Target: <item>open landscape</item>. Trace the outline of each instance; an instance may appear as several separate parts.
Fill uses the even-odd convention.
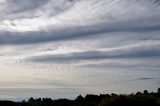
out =
[[[160,100],[158,87],[160,89],[160,0],[0,0],[0,106],[121,106],[159,106]]]

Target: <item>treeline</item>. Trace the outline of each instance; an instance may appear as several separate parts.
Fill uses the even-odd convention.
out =
[[[145,92],[138,92],[134,94],[133,93],[128,95],[121,95],[113,94],[113,93],[109,95],[110,94],[92,95],[87,95],[84,97],[80,95],[74,100],[63,99],[53,100],[50,98],[41,98],[35,99],[31,97],[28,101],[17,102],[9,101],[0,101],[0,106],[160,106],[160,89],[159,87],[158,92],[150,92],[150,93],[146,90],[143,91]]]

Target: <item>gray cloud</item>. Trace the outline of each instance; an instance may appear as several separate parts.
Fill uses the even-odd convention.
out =
[[[142,13],[143,12],[139,6],[139,11],[135,11],[131,9],[130,9],[125,13],[123,13],[123,16],[119,16],[117,12],[113,11],[115,15],[113,18],[115,20],[112,20],[108,21],[109,15],[105,14],[101,15],[103,16],[102,22],[94,23],[94,18],[90,20],[92,24],[89,23],[83,26],[76,22],[74,18],[68,19],[68,17],[61,19],[57,19],[62,22],[60,23],[63,25],[57,25],[57,24],[53,25],[52,24],[48,25],[45,27],[38,27],[38,31],[10,31],[10,28],[6,30],[1,30],[0,33],[0,44],[2,45],[6,45],[30,44],[48,42],[56,41],[71,40],[77,38],[82,38],[82,39],[87,36],[94,36],[98,34],[106,33],[121,32],[131,32],[129,33],[137,32],[135,33],[147,32],[160,31],[160,26],[159,22],[160,16],[158,11],[160,7],[157,5],[159,1],[152,0],[152,1],[147,0],[146,2],[141,1],[129,2],[125,0],[124,5],[126,6],[122,7],[122,11],[126,8],[127,4],[132,6],[133,5],[137,5],[137,6],[142,3],[144,3],[142,6],[144,7],[147,12],[148,10],[148,14],[143,14],[146,16],[137,15]],[[10,4],[14,3],[18,9],[15,11],[24,11],[28,9],[33,9],[33,7],[38,8],[37,6],[41,6],[42,5],[47,6],[49,5],[45,5],[43,0],[33,3],[31,1],[32,7],[27,6],[31,6],[26,3],[30,3],[30,2],[26,1],[9,2]],[[19,26],[19,24],[14,22],[14,18],[13,20],[9,20],[10,24],[10,26],[15,27]],[[75,9],[74,4],[67,12],[71,11]],[[115,6],[122,3],[118,0],[114,1],[116,2]],[[53,17],[44,14],[45,17],[46,15],[49,21],[50,18],[54,18],[54,14]],[[151,8],[147,8],[145,7],[147,3],[151,6]],[[61,3],[56,5],[64,5],[64,2],[59,2]],[[62,12],[59,17],[66,17],[64,16]],[[20,20],[25,22],[25,16],[23,21],[23,18],[18,20]],[[44,1],[49,3],[55,3],[53,2],[49,1]],[[84,23],[86,24],[87,20],[83,19]],[[100,11],[102,9],[99,7],[96,8]],[[68,21],[66,26],[65,24],[66,24],[65,20]],[[106,6],[107,5],[108,1],[105,2]],[[95,19],[100,21],[100,19],[99,18]],[[55,28],[56,26],[56,25],[60,28]],[[118,9],[114,8],[113,10],[117,10]],[[55,8],[59,8],[56,6],[55,4]],[[50,7],[48,7],[50,10],[48,11],[51,11]],[[150,11],[154,11],[154,15],[152,12]],[[36,16],[32,16],[35,18],[36,20]],[[78,1],[77,3],[82,3]],[[96,5],[94,6],[98,6],[100,5]],[[89,11],[93,11],[95,10],[91,10]],[[133,18],[129,18],[133,16]],[[99,1],[102,2],[104,1]],[[111,12],[106,12],[109,13]],[[132,15],[130,16],[127,15]],[[79,18],[81,17],[76,17]],[[74,24],[72,25],[69,24]]]
[[[109,26],[102,25],[88,26],[83,27],[67,28],[55,31],[50,31],[48,32],[44,30],[44,31],[25,32],[19,33],[21,32],[1,32],[0,40],[0,44],[3,45],[8,45],[14,44],[12,45],[24,44],[28,44],[41,43],[46,42],[59,41],[68,40],[72,40],[76,38],[82,38],[82,39],[89,36],[95,36],[98,34],[118,32],[120,33],[121,32],[145,32],[156,31],[160,31],[160,26],[147,26],[141,27],[137,26],[133,26],[127,25],[129,26],[123,26],[121,22],[120,26],[117,25]],[[157,34],[156,39],[160,39],[160,36],[158,35]],[[98,26],[98,30],[97,28]],[[120,34],[119,36],[121,36]]]
[[[0,0],[0,71],[0,81],[2,89],[0,89],[1,97],[17,97],[36,96],[40,97],[44,96],[51,97],[57,97],[61,94],[64,97],[69,97],[73,96],[73,92],[80,94],[93,93],[100,93],[110,88],[114,93],[115,87],[119,94],[119,91],[125,91],[132,90],[128,92],[137,91],[148,88],[153,91],[159,86],[160,54],[160,7],[160,0]]]
[[[51,13],[50,15],[54,16],[55,15],[66,10],[68,10],[66,9],[72,5],[67,5],[67,3],[74,4],[70,1],[66,0],[58,0],[60,1],[52,0],[22,0],[24,1],[18,0],[6,0],[1,2],[0,3],[0,7],[1,5],[0,12],[1,14],[0,19],[3,20],[9,19],[11,21],[17,19],[24,19],[28,18],[30,19],[40,17],[41,15],[45,16],[50,14],[47,13]]]
[[[160,55],[160,49],[158,49],[156,48],[160,45],[155,45],[157,46],[150,46],[136,47],[124,49],[115,50],[111,51],[91,51],[75,53],[65,54],[52,55],[36,56],[32,57],[29,59],[30,61],[39,62],[52,62],[65,63],[78,61],[85,60],[93,60],[110,59],[118,59],[122,58],[120,59],[135,58],[144,58],[159,57]]]
[[[138,80],[152,80],[157,78],[153,78],[145,77],[143,78],[138,78]]]

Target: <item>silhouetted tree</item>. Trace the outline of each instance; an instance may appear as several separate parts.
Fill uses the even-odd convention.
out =
[[[29,102],[33,102],[34,100],[32,96],[28,101]]]
[[[136,95],[142,95],[142,93],[141,92],[137,92]]]
[[[44,103],[53,103],[53,100],[50,98],[43,98],[42,101]]]
[[[148,95],[149,94],[147,90],[144,90],[143,94],[144,92],[144,95]]]
[[[38,102],[41,102],[41,98],[39,98],[34,101]]]
[[[96,95],[87,95],[84,97],[83,97],[80,95],[74,100],[63,99],[53,100],[50,98],[42,98],[34,99],[32,96],[27,102],[25,101],[20,102],[4,101],[0,101],[0,106],[160,106],[160,88],[158,88],[158,92],[152,92],[150,93],[146,90],[145,89],[143,93],[139,92],[135,93],[137,94],[124,95],[111,94],[111,95],[106,94]]]
[[[84,100],[84,96],[83,98],[80,94],[75,100],[76,102],[83,103],[85,99]]]
[[[160,88],[158,88],[158,94],[160,94]]]

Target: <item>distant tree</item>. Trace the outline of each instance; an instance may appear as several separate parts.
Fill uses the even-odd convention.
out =
[[[86,94],[85,100],[88,101],[95,101],[100,97],[97,95],[88,94],[87,96]]]
[[[160,88],[158,88],[158,94],[160,94]]]
[[[53,100],[50,98],[43,98],[42,101],[44,103],[53,103]]]
[[[27,102],[24,100],[22,101],[20,106],[27,106]]]
[[[144,90],[143,94],[144,92],[144,95],[148,95],[149,94],[147,90]]]
[[[117,96],[117,94],[112,93],[111,96]]]
[[[107,98],[112,97],[108,94],[100,94],[100,98]]]
[[[37,98],[39,99],[36,99],[36,102],[41,102],[41,98]]]
[[[60,99],[58,100],[54,100],[54,104],[56,104],[53,106],[72,106],[70,105],[74,103],[70,100],[66,99]]]
[[[119,95],[115,94],[107,95],[109,94],[93,95],[89,94],[84,97],[80,95],[74,100],[64,99],[53,100],[50,98],[42,98],[35,99],[32,97],[27,101],[18,102],[6,101],[1,101],[0,99],[0,106],[160,106],[160,88],[158,88],[158,92],[152,92],[148,93],[147,89],[146,91],[145,89],[143,93],[139,92],[138,91],[135,95],[134,93],[127,95],[128,94],[123,94]]]
[[[136,95],[142,95],[142,93],[141,92],[137,92]]]
[[[29,102],[33,102],[34,100],[32,96],[28,101]]]
[[[83,98],[80,94],[75,100],[77,102],[84,102],[85,98],[84,100],[84,96]]]
[[[74,101],[74,106],[84,106],[85,102],[85,100],[83,96],[79,95]]]

